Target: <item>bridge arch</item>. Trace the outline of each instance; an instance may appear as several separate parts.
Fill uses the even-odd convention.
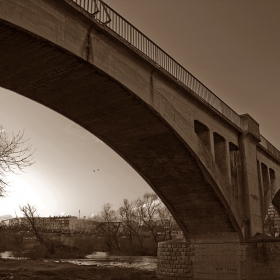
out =
[[[181,227],[185,234],[196,234],[226,232],[237,232],[241,234],[242,228],[242,218],[236,202],[231,199],[227,179],[222,169],[222,163],[218,165],[201,136],[205,128],[195,121],[195,109],[201,101],[196,101],[191,90],[187,99],[183,89],[142,58],[136,56],[126,45],[122,45],[113,36],[109,35],[83,15],[79,15],[79,22],[72,22],[70,17],[77,17],[77,11],[62,1],[48,1],[40,0],[38,6],[45,11],[38,11],[44,21],[45,14],[56,11],[56,20],[63,31],[57,37],[53,38],[43,30],[38,29],[32,22],[30,26],[24,21],[13,18],[11,22],[7,22],[7,14],[3,13],[0,28],[1,41],[6,43],[1,45],[1,53],[5,53],[5,57],[1,57],[0,85],[40,103],[71,119],[101,139],[129,163],[147,182],[155,191],[167,206]],[[218,151],[226,148],[224,138],[216,132],[214,139]],[[74,36],[68,34],[68,30],[79,33]],[[16,5],[16,1],[9,1],[9,5]],[[219,114],[220,122],[226,122]],[[47,28],[53,29],[51,21]],[[41,17],[36,14],[36,22]],[[216,160],[220,153],[216,152]],[[111,44],[115,50],[109,48]]]

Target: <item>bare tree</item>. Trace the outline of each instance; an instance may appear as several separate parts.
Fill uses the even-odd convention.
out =
[[[116,211],[113,210],[111,204],[108,203],[103,205],[100,215],[102,218],[102,222],[99,222],[98,227],[97,225],[97,230],[104,238],[105,243],[110,251],[121,251],[120,242],[121,223],[118,220]]]
[[[143,244],[143,237],[141,233],[141,223],[140,218],[137,211],[136,201],[134,202],[130,202],[126,199],[123,200],[123,205],[119,208],[118,212],[119,214],[119,218],[122,223],[123,229],[124,234],[129,237],[130,248],[131,252],[135,249],[133,245],[133,237],[136,237],[138,241],[140,246],[140,250],[142,250]]]
[[[279,233],[279,227],[275,212],[272,214],[268,214],[265,219],[264,223],[264,227],[267,233],[274,237],[276,237]]]
[[[178,232],[179,228],[175,220],[167,208],[164,204],[160,204],[157,210],[157,211],[161,227],[163,228],[164,239],[172,239],[172,231],[176,229]]]
[[[47,248],[48,247],[43,237],[43,234],[39,232],[40,228],[40,219],[37,213],[36,214],[37,210],[35,206],[31,206],[28,202],[28,204],[24,206],[20,206],[20,209],[24,216],[25,220],[21,225],[27,230],[33,234],[40,243],[42,245],[46,247]]]
[[[145,193],[142,198],[137,199],[137,208],[138,214],[143,226],[151,233],[156,244],[159,241],[158,236],[159,238],[157,220],[159,219],[158,214],[158,210],[159,206],[163,203],[161,201],[156,194],[152,193]]]
[[[8,172],[16,173],[16,171],[23,171],[27,167],[34,163],[33,155],[34,151],[31,146],[31,145],[26,142],[29,140],[24,139],[24,132],[18,132],[17,134],[13,134],[10,139],[6,134],[5,130],[0,127],[0,197],[5,195],[5,190],[8,184],[5,178]]]

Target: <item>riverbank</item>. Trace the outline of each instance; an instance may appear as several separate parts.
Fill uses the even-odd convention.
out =
[[[149,280],[156,279],[156,272],[152,271],[140,270],[132,268],[116,267],[83,266],[64,262],[53,262],[41,260],[22,260],[0,259],[0,280],[6,280],[10,279],[19,280],[59,280],[82,280],[93,280],[97,279],[110,280]]]

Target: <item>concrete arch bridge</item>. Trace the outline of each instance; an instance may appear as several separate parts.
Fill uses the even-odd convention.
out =
[[[261,135],[258,123],[249,115],[238,115],[205,86],[138,30],[103,2],[99,0],[0,0],[0,86],[18,93],[50,108],[74,121],[101,139],[122,157],[142,176],[168,207],[189,241],[206,240],[216,237],[220,240],[234,240],[234,242],[243,242],[263,232],[264,220],[269,204],[273,203],[276,209],[280,209],[279,177],[280,171],[280,152]],[[244,273],[236,260],[237,274]],[[173,277],[160,270],[159,277]],[[201,272],[192,272],[190,277],[195,277]],[[190,271],[198,271],[194,266]]]

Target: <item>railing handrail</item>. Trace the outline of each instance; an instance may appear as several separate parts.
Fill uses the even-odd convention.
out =
[[[94,17],[94,19],[111,30],[151,60],[159,67],[173,77],[180,83],[189,88],[201,98],[218,111],[241,129],[241,120],[238,114],[233,110],[218,97],[214,93],[176,61],[162,49],[152,41],[145,35],[115,11],[101,0],[71,0]]]
[[[101,0],[71,0],[76,4],[90,14],[97,21],[104,26],[108,28],[119,36],[133,47],[139,51],[163,70],[177,80],[182,85],[187,87],[193,91],[196,95],[218,111],[230,121],[238,127],[242,129],[240,116],[217,96],[212,91],[196,78],[187,70],[162,49],[152,41],[144,34],[109,6]],[[268,141],[261,135],[261,140],[260,145],[267,149],[271,153],[279,159],[280,159],[280,152]]]
[[[261,134],[260,136],[261,142],[259,144],[264,148],[267,150],[274,156],[278,159],[280,160],[280,151],[273,145],[264,137]]]

